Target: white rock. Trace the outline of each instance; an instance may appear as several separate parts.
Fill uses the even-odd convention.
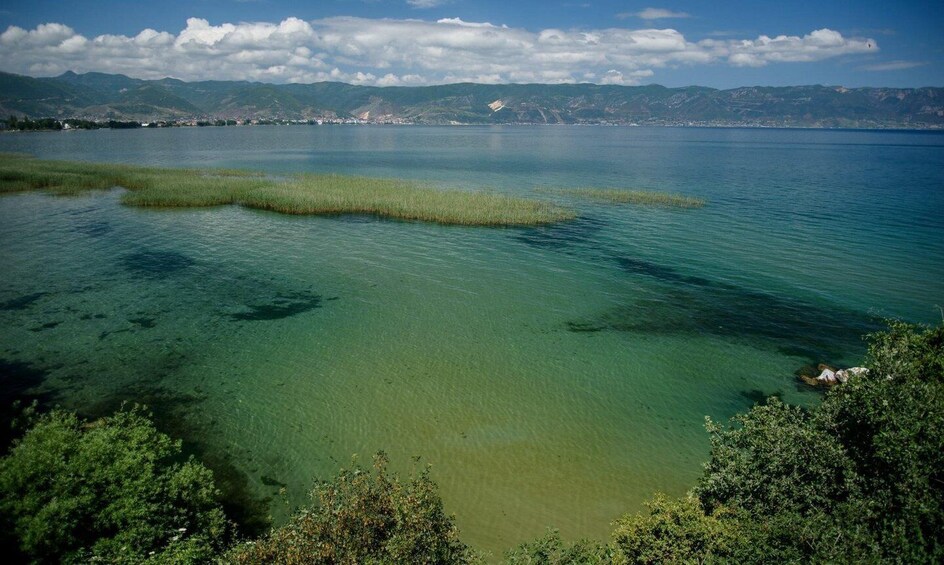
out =
[[[818,377],[815,378],[819,381],[822,381],[828,383],[833,383],[837,381],[836,373],[829,369],[824,369]]]
[[[844,370],[840,370],[835,373],[835,377],[839,382],[843,383],[847,382],[849,378],[861,375],[864,375],[868,373],[868,369],[864,367],[853,367]]]

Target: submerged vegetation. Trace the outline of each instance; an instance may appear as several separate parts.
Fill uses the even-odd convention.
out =
[[[541,191],[570,197],[608,203],[641,205],[683,208],[696,208],[703,207],[707,202],[703,199],[677,194],[652,191],[630,190],[607,188],[560,188],[558,189],[542,189]]]
[[[232,204],[289,214],[324,215],[361,214],[393,219],[422,221],[451,225],[484,226],[515,226],[538,225],[573,219],[573,212],[548,202],[479,191],[443,190],[418,182],[404,180],[320,174],[302,174],[276,179],[251,171],[208,169],[177,169],[111,164],[40,160],[21,155],[0,155],[0,193],[42,189],[63,196],[116,187],[128,189],[121,199],[127,205],[153,207],[202,207]]]
[[[674,563],[941,562],[944,558],[944,325],[932,329],[893,321],[886,331],[869,336],[868,371],[828,391],[819,406],[807,411],[772,398],[733,419],[729,427],[708,423],[712,449],[703,475],[690,493],[676,500],[657,494],[643,514],[628,514],[617,521],[610,543],[581,541],[568,545],[555,531],[507,552],[504,561],[515,564]],[[467,563],[481,559],[460,541],[453,519],[446,514],[428,469],[403,479],[386,471],[387,458],[378,454],[372,471],[355,466],[314,488],[312,506],[300,510],[291,521],[257,540],[222,546],[230,530],[215,500],[218,495],[209,472],[196,461],[181,461],[179,445],[158,432],[138,409],[88,424],[58,410],[39,418],[0,461],[0,508],[5,544],[32,561],[51,561],[281,563]]]

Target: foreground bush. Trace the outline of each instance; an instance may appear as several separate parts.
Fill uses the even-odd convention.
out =
[[[260,540],[241,545],[227,555],[224,561],[234,563],[332,563],[354,564],[373,563],[465,563],[471,559],[468,548],[458,540],[458,532],[450,516],[445,514],[436,486],[426,470],[403,481],[387,472],[387,457],[381,452],[375,458],[372,472],[357,467],[343,471],[332,481],[319,484],[312,493],[313,505],[298,514],[286,525],[274,530]]]
[[[136,409],[89,423],[80,421],[74,414],[58,411],[41,416],[0,462],[0,511],[5,545],[18,548],[22,558],[44,562],[81,562],[96,561],[128,563],[149,560],[168,562],[195,562],[208,559],[223,546],[228,524],[216,500],[217,495],[211,472],[195,461],[173,461],[180,458],[180,443],[157,431],[144,413]]]
[[[691,496],[677,500],[669,500],[663,495],[657,495],[648,505],[649,515],[626,516],[618,521],[613,536],[617,552],[624,562],[635,563],[696,563],[728,560],[736,553],[740,540],[737,520],[726,510],[720,509],[713,514],[706,514],[697,498]]]
[[[563,541],[558,531],[550,530],[546,535],[533,541],[522,544],[509,551],[505,555],[504,563],[511,565],[595,565],[612,563],[615,554],[610,546],[588,540],[581,540],[569,545]]]
[[[648,514],[623,517],[618,523],[613,538],[619,561],[630,563],[684,563],[723,562],[746,563],[871,562],[921,563],[944,562],[944,325],[933,329],[891,321],[888,331],[869,336],[868,371],[829,391],[820,405],[809,411],[772,399],[733,419],[727,428],[708,422],[712,451],[702,478],[689,498],[673,501],[657,496]]]

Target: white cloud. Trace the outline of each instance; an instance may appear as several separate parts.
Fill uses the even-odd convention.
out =
[[[772,62],[810,62],[851,53],[864,53],[878,49],[874,40],[848,39],[842,36],[839,32],[824,28],[812,32],[802,37],[781,35],[773,38],[763,35],[754,40],[735,40],[720,42],[713,40],[706,40],[699,43],[707,47],[719,45],[728,52],[728,61],[734,66],[763,66]]]
[[[903,70],[914,68],[926,65],[928,62],[900,60],[896,60],[883,63],[879,63],[861,66],[861,68],[868,71],[878,71],[876,72]]]
[[[414,8],[420,9],[424,9],[436,7],[447,3],[450,0],[407,0],[407,4]]]
[[[692,42],[675,29],[547,29],[536,31],[451,18],[436,21],[336,17],[311,21],[289,18],[277,23],[266,22],[213,24],[201,18],[188,18],[185,28],[176,33],[145,29],[133,36],[103,35],[88,39],[63,24],[47,23],[29,31],[12,25],[0,35],[0,68],[6,71],[41,76],[55,75],[67,70],[113,72],[144,78],[174,77],[186,80],[256,80],[276,83],[333,80],[360,84],[413,85],[470,81],[489,83],[524,82],[565,83],[591,81],[610,84],[637,84],[656,75],[657,69],[710,64],[757,67],[773,63],[810,62],[845,55],[877,51],[875,40],[848,38],[830,29],[819,29],[804,36],[760,36],[754,39],[711,38]]]
[[[650,77],[655,73],[648,69],[635,71],[625,74],[612,68],[601,76],[598,83],[607,85],[611,84],[620,85],[628,85],[637,84],[640,79]]]
[[[670,19],[675,18],[688,18],[692,16],[685,12],[677,12],[666,9],[648,7],[638,12],[625,12],[617,14],[616,17],[620,19],[624,19],[632,17],[637,17],[646,20]]]

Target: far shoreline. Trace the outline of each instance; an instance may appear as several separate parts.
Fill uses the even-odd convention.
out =
[[[133,126],[111,127],[104,123],[94,127],[16,129],[0,128],[0,134],[43,133],[112,130],[193,129],[229,127],[284,127],[291,126],[401,128],[485,128],[550,127],[585,127],[643,129],[693,129],[716,130],[823,131],[852,132],[890,132],[939,134],[944,132],[944,127],[933,126],[912,128],[896,127],[856,128],[777,125],[726,124],[617,124],[595,123],[504,123],[500,124],[474,123],[429,124],[423,123],[324,123],[320,124],[294,121],[275,123],[220,125],[213,124],[199,125],[181,124],[150,126],[150,122],[140,122]],[[60,120],[65,122],[71,119]]]

